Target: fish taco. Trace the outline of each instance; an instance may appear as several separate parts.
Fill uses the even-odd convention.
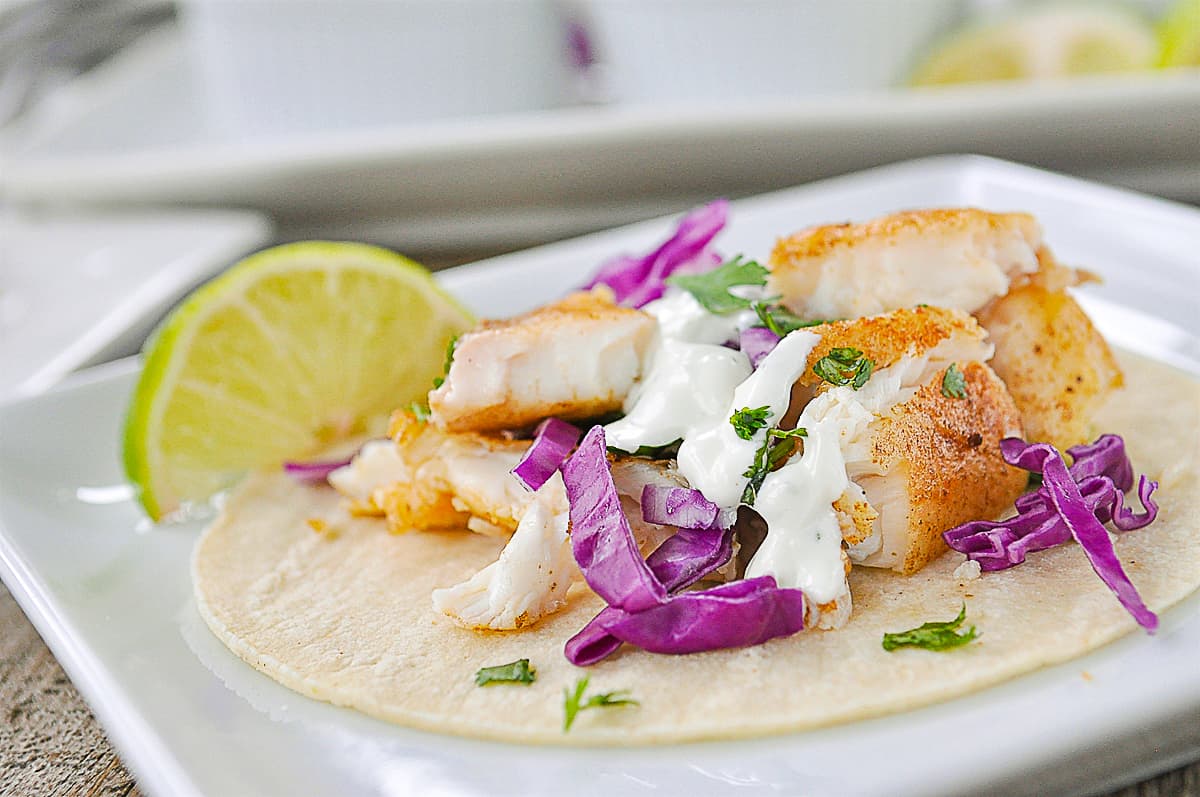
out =
[[[815,227],[781,238],[764,262],[717,252],[728,207],[717,201],[689,214],[655,251],[612,259],[581,290],[516,318],[484,322],[459,337],[427,402],[395,410],[387,438],[368,441],[348,460],[298,463],[248,477],[198,543],[192,567],[199,610],[214,633],[244,660],[296,691],[404,725],[515,742],[635,744],[753,736],[815,727],[926,705],[1082,654],[1134,629],[1157,630],[1158,613],[1200,586],[1196,455],[1200,421],[1197,381],[1178,370],[1131,355],[1115,356],[1068,291],[1096,277],[1056,261],[1032,216],[970,209],[907,211],[865,223]]]

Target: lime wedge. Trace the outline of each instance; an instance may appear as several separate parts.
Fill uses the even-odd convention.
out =
[[[201,501],[236,480],[245,471],[311,455],[341,439],[381,429],[390,410],[421,398],[442,370],[447,340],[472,324],[471,314],[439,287],[424,268],[386,249],[353,243],[307,242],[276,247],[250,256],[190,296],[159,327],[145,346],[143,369],[127,415],[124,438],[124,468],[147,513],[157,521],[187,502]]]
[[[1165,67],[1200,66],[1200,0],[1177,0],[1164,17],[1159,28],[1159,38],[1160,44],[1159,65]]]
[[[1126,9],[1100,6],[1052,5],[1024,11],[995,23],[958,32],[943,42],[913,71],[909,82],[915,86],[924,86],[1001,80],[1050,79],[1082,74],[1130,71],[1152,68],[1158,51],[1158,44],[1153,30],[1145,19]]]

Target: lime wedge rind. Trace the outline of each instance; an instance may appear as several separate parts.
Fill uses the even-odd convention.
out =
[[[201,500],[248,468],[311,455],[318,448],[383,419],[389,410],[421,395],[439,370],[446,339],[472,324],[471,313],[438,285],[424,268],[388,250],[360,243],[304,242],[276,247],[250,256],[196,291],[155,330],[144,348],[144,365],[125,421],[123,458],[125,471],[147,513],[157,521],[189,501]]]

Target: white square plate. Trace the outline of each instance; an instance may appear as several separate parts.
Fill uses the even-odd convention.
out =
[[[691,795],[726,793],[736,787],[770,793],[851,794],[1075,792],[1117,786],[1200,756],[1200,678],[1196,677],[1196,651],[1200,649],[1200,595],[1164,612],[1157,636],[1133,635],[1085,657],[954,701],[890,717],[769,739],[623,750],[524,748],[452,738],[395,727],[291,693],[242,663],[208,633],[192,605],[187,565],[198,524],[149,530],[120,487],[118,430],[137,364],[127,361],[80,374],[68,387],[0,409],[0,573],[90,704],[146,790],[150,794],[529,795],[648,793]],[[1088,303],[1103,330],[1121,343],[1200,372],[1195,315],[1200,212],[1000,162],[968,158],[944,158],[902,164],[735,204],[721,249],[763,256],[777,235],[813,222],[865,217],[903,207],[967,204],[1035,212],[1060,258],[1094,268],[1109,280],[1098,293],[1121,300],[1122,307],[1102,299]],[[674,220],[660,220],[442,273],[440,280],[483,314],[504,315],[561,294],[610,254],[644,247],[663,236]]]

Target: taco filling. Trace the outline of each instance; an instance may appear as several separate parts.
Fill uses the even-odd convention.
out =
[[[1134,622],[1153,633],[1159,621],[1151,606],[1164,607],[1200,585],[1200,545],[1187,533],[1185,504],[1194,503],[1195,382],[1164,367],[1129,360],[1131,387],[1112,395],[1122,385],[1122,367],[1066,289],[1095,278],[1056,262],[1032,216],[967,209],[905,212],[862,224],[810,228],[780,240],[765,263],[721,255],[715,246],[728,206],[719,201],[684,217],[674,235],[645,256],[623,256],[603,265],[584,289],[519,317],[483,323],[456,341],[427,404],[395,411],[387,439],[369,442],[348,462],[292,464],[293,481],[277,474],[255,476],[201,541],[194,566],[200,608],[213,630],[249,662],[299,690],[403,723],[508,739],[552,740],[545,708],[530,698],[548,676],[591,667],[638,698],[587,701],[578,681],[574,709],[608,704],[627,708],[579,723],[582,739],[634,742],[744,735],[819,725],[930,702],[1081,653],[1128,630]],[[487,698],[512,687],[469,693],[470,679],[422,686],[408,670],[524,663],[521,695],[494,698],[498,713],[485,719]],[[712,697],[712,677],[736,681],[739,670],[767,688],[732,689],[733,697]],[[1175,485],[1136,475],[1121,433],[1155,477],[1167,473]],[[661,717],[629,707],[663,699]],[[1155,408],[1143,406],[1138,391],[1155,383]],[[1183,425],[1174,440],[1150,419]]]

